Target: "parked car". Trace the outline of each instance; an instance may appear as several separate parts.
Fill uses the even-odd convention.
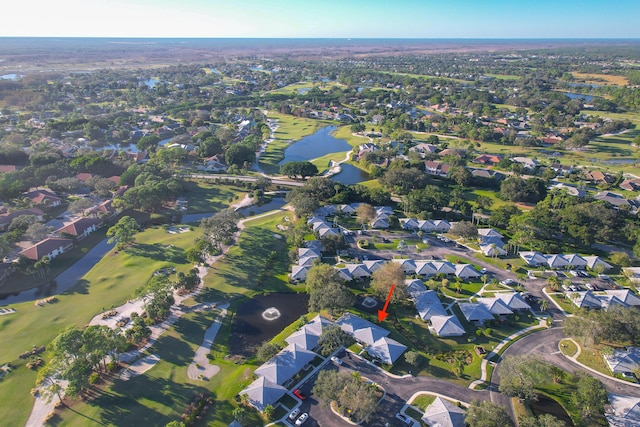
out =
[[[484,274],[483,275],[487,273],[489,271],[485,268],[483,268],[480,270],[480,274]]]
[[[343,361],[339,358],[335,356],[332,356],[330,359],[334,364],[341,365],[343,364]]]
[[[288,416],[290,420],[294,420],[299,414],[300,413],[300,409],[299,408],[295,408]]]
[[[309,417],[308,413],[304,412],[295,422],[296,427],[297,426],[301,426],[308,418]]]
[[[587,283],[584,285],[588,290],[593,291],[594,289],[593,285],[591,283]]]
[[[396,418],[404,423],[408,425],[412,423],[412,422],[411,418],[405,415],[400,413],[396,413],[395,418]]]
[[[302,400],[304,400],[306,399],[306,395],[300,390],[299,389],[295,389],[293,393],[295,396]]]
[[[512,279],[509,278],[509,279],[502,280],[500,283],[502,285],[512,285],[516,284],[516,281]]]

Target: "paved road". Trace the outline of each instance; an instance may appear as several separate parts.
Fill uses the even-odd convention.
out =
[[[0,306],[16,303],[35,300],[41,298],[52,295],[56,295],[66,291],[74,285],[99,261],[109,252],[114,245],[107,243],[107,238],[92,248],[90,251],[70,267],[55,278],[55,287],[45,286],[23,291],[16,295],[12,295],[0,300]]]
[[[516,355],[533,354],[539,356],[544,360],[569,372],[574,373],[585,370],[583,368],[564,356],[559,351],[559,342],[566,337],[561,327],[555,327],[527,336],[518,341],[508,348],[503,355]],[[595,376],[601,381],[609,391],[630,396],[640,397],[640,388],[616,381],[607,376],[590,372],[590,375]]]
[[[225,179],[242,181],[249,182],[254,182],[259,178],[252,176],[225,175],[212,174],[190,174],[186,176],[196,179]],[[276,185],[291,186],[303,186],[305,181],[297,181],[285,179],[275,178],[271,178],[272,184]]]
[[[379,404],[377,412],[369,422],[361,424],[366,427],[384,427],[388,421],[391,425],[402,425],[394,417],[413,394],[420,391],[433,392],[448,396],[453,399],[468,402],[474,399],[490,400],[490,391],[475,391],[440,379],[429,377],[393,378],[381,373],[378,368],[373,367],[358,357],[348,353],[343,359],[343,364],[339,369],[346,372],[358,371],[363,376],[377,383],[385,389],[386,395]],[[332,427],[338,425],[343,425],[344,421],[334,414],[328,407],[324,407],[311,395],[303,403],[300,411],[310,413],[311,426],[314,422],[319,426]],[[317,377],[315,374],[301,389],[309,395]],[[337,367],[330,363],[324,369],[337,370]]]

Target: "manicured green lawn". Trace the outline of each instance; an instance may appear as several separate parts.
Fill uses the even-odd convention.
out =
[[[408,403],[423,410],[424,411],[429,405],[435,401],[436,396],[428,394],[421,394]]]
[[[331,161],[338,162],[344,160],[347,152],[344,151],[342,152],[331,153],[321,157],[311,160],[311,162],[317,167],[320,174],[329,169],[329,165]]]
[[[199,232],[197,227],[195,231],[179,234],[171,234],[159,227],[149,229],[137,235],[137,243],[132,249],[116,253],[112,252],[103,258],[84,278],[68,291],[58,296],[56,303],[38,307],[31,302],[12,305],[17,311],[13,314],[0,317],[0,340],[3,350],[0,354],[0,363],[15,362],[19,354],[30,349],[35,345],[46,345],[68,325],[82,326],[88,323],[93,316],[109,308],[121,305],[133,296],[134,290],[145,283],[151,276],[153,271],[168,265],[174,265],[178,271],[186,271],[192,266],[185,259],[185,249],[189,247]],[[3,403],[3,407],[12,408],[12,416],[4,418],[8,425],[24,425],[34,403],[28,392],[34,386],[35,374],[18,364],[18,368],[3,379],[0,389],[0,398]]]
[[[283,212],[278,212],[264,218],[246,223],[246,227],[237,244],[233,246],[223,258],[211,267],[205,281],[207,287],[223,293],[233,294],[252,295],[259,292],[271,291],[290,292],[304,289],[304,285],[289,285],[287,275],[290,270],[290,261],[288,257],[286,241],[284,234],[276,229],[275,225],[281,223],[285,225],[290,223],[282,220],[283,216],[290,214]],[[281,236],[276,239],[275,235]]]
[[[550,294],[549,296],[557,303],[558,303],[563,310],[570,314],[572,314],[576,311],[576,306],[565,298],[560,295],[562,294]]]
[[[570,340],[566,339],[565,339],[560,342],[560,349],[564,355],[566,355],[570,357],[574,356],[578,351],[578,348],[574,342]]]
[[[234,202],[243,198],[248,191],[247,189],[231,186],[222,185],[203,180],[185,180],[185,191],[182,196],[188,201],[188,210],[184,213],[191,213],[214,212],[224,209]]]
[[[578,362],[582,363],[606,375],[610,376],[611,372],[606,364],[598,346],[584,346],[583,344],[581,354],[577,358]]]

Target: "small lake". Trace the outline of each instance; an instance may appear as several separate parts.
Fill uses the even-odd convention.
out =
[[[298,94],[302,95],[306,95],[311,89],[312,88],[306,87],[304,88],[298,88],[297,90]]]
[[[3,80],[17,80],[23,77],[22,75],[14,74],[7,74],[3,75],[0,75],[0,79]]]
[[[342,169],[341,172],[331,177],[332,180],[347,185],[351,185],[366,181],[371,179],[370,175],[365,171],[347,163],[340,164]]]
[[[308,161],[332,153],[350,151],[352,148],[345,140],[336,138],[330,134],[338,128],[335,126],[329,126],[321,129],[315,133],[291,144],[284,152],[284,159],[278,164],[282,164],[293,161]]]
[[[589,95],[582,94],[576,93],[565,92],[564,94],[568,97],[572,99],[582,99],[587,102],[591,102],[594,98],[593,96]]]
[[[574,425],[571,419],[564,409],[559,403],[552,399],[546,396],[542,395],[538,395],[538,400],[530,402],[529,405],[533,414],[536,416],[539,416],[543,414],[549,414],[559,419],[564,422],[568,426],[573,427]]]
[[[246,302],[239,305],[234,317],[231,329],[231,335],[229,339],[229,349],[231,354],[249,356],[254,354],[258,346],[262,344],[265,340],[269,340],[279,333],[286,327],[308,312],[308,295],[291,293],[273,293],[271,294],[257,296]],[[272,320],[265,320],[263,314],[273,306],[279,313],[279,317]]]
[[[145,85],[150,88],[154,88],[159,81],[160,80],[153,78],[149,78],[151,79],[141,81],[140,83]]]

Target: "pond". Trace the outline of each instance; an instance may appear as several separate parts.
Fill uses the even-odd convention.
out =
[[[532,412],[535,416],[539,416],[543,414],[549,414],[565,422],[567,426],[574,426],[573,422],[562,406],[554,400],[546,396],[542,395],[538,395],[538,400],[533,402],[528,403]]]
[[[0,79],[3,80],[17,80],[23,77],[22,75],[16,74],[3,74],[5,75],[0,75]]]
[[[257,296],[246,302],[239,305],[234,317],[231,329],[231,335],[229,339],[229,350],[231,354],[236,355],[250,356],[254,354],[258,346],[267,340],[271,339],[292,323],[308,312],[308,295],[291,293],[273,293]]]
[[[582,94],[576,93],[565,92],[565,95],[568,97],[572,99],[582,99],[587,102],[591,102],[594,98],[593,96],[589,95]]]
[[[149,78],[151,79],[141,81],[140,84],[143,84],[150,88],[154,88],[159,81],[158,79],[154,78]]]
[[[321,157],[331,153],[350,151],[352,148],[345,140],[334,137],[330,134],[338,128],[335,126],[329,126],[321,129],[309,136],[305,137],[298,141],[291,144],[284,152],[284,158],[279,164],[295,161],[306,161]]]
[[[342,169],[341,172],[331,177],[332,180],[339,182],[346,185],[350,185],[359,183],[363,181],[366,181],[371,179],[370,175],[365,171],[347,163],[344,163],[340,165]]]

